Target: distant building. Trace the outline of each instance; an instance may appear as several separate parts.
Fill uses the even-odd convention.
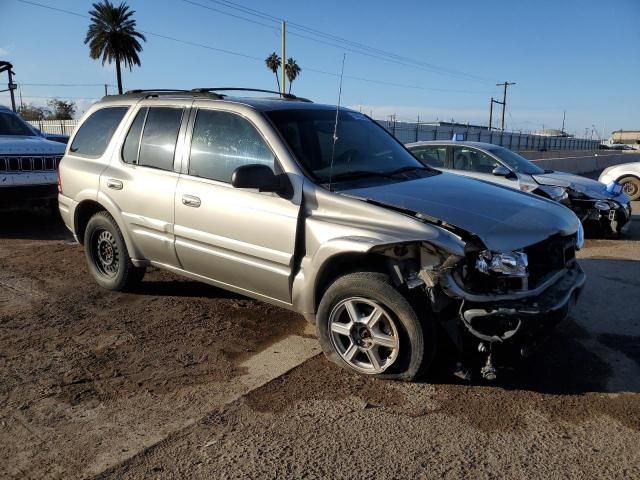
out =
[[[631,145],[636,148],[640,148],[640,130],[618,130],[613,132],[609,143],[618,144],[622,144]]]
[[[420,121],[420,125],[425,125],[432,126],[440,128],[468,129],[473,130],[489,130],[488,126],[477,125],[465,123],[452,122],[440,121],[428,121],[426,122]]]
[[[567,133],[559,129],[547,128],[534,132],[533,134],[535,135],[549,137],[555,137],[570,138],[574,136]]]

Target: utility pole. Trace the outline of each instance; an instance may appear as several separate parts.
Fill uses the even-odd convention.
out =
[[[104,88],[105,96],[109,95],[108,94],[108,85],[106,84],[104,84]]]
[[[516,84],[515,82],[509,82],[505,81],[505,82],[497,84],[495,85],[498,86],[503,86],[504,88],[503,97],[503,101],[501,102],[495,102],[497,103],[501,103],[502,105],[502,111],[501,130],[504,131],[504,127],[505,113],[506,105],[507,87]]]
[[[281,26],[282,44],[282,80],[281,84],[282,90],[282,96],[284,96],[286,92],[285,84],[286,80],[286,23],[283,19]]]
[[[493,104],[499,104],[504,105],[504,103],[496,100],[492,97],[490,103],[490,110],[489,127],[489,131],[493,130],[492,129],[493,115]],[[504,123],[504,112],[503,114],[503,125]]]
[[[565,125],[566,111],[563,111],[563,115],[562,128],[561,130],[564,134]]]

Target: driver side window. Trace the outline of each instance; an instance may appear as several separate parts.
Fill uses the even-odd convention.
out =
[[[272,152],[254,126],[247,120],[233,113],[211,110],[199,110],[195,122],[192,138],[188,173],[193,176],[231,183],[231,176],[237,167],[250,164],[262,164],[274,169],[275,158]]]
[[[453,168],[457,170],[462,170],[481,173],[491,174],[494,168],[501,164],[492,157],[476,149],[465,147],[454,147],[453,152]]]

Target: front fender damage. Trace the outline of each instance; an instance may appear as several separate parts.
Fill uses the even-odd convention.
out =
[[[426,243],[402,246],[397,246],[381,249],[380,253],[386,256],[396,284],[407,290],[413,298],[422,298],[427,307],[426,313],[434,318],[453,345],[456,354],[452,364],[454,374],[468,380],[476,365],[481,364],[480,373],[486,379],[495,379],[497,370],[501,367],[511,367],[516,360],[527,356],[541,340],[547,337],[556,325],[566,318],[570,308],[577,300],[586,279],[586,275],[575,260],[549,275],[533,287],[498,291],[472,291],[464,283],[464,270],[469,268],[469,258],[451,254]]]

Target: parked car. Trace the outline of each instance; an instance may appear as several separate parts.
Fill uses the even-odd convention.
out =
[[[37,133],[35,129],[11,110],[5,107],[0,106],[0,208],[22,208],[37,205],[54,206],[57,212],[57,169],[65,149],[65,145],[45,139]]]
[[[609,167],[604,170],[599,177],[599,181],[605,184],[615,181],[621,184],[626,195],[632,200],[640,200],[640,162],[633,162]]]
[[[586,177],[550,170],[545,170],[518,154],[501,146],[478,142],[450,142],[420,142],[407,144],[407,147],[423,164],[446,171],[502,185],[526,192],[530,192],[558,202],[570,208],[584,224],[588,228],[597,233],[620,234],[628,229],[631,218],[631,207],[629,199],[624,193],[609,193],[606,185]]]
[[[352,110],[303,101],[291,95],[276,99],[227,97],[220,88],[189,91],[133,91],[122,96],[107,96],[88,110],[72,138],[60,167],[60,211],[65,223],[84,247],[90,273],[101,286],[114,290],[133,288],[151,265],[302,313],[315,327],[327,358],[358,373],[412,381],[432,362],[440,332],[456,347],[457,355],[471,365],[480,360],[484,377],[492,380],[499,365],[510,365],[568,314],[586,279],[574,255],[584,242],[581,224],[573,213],[556,202],[422,166],[395,138],[366,116]]]

